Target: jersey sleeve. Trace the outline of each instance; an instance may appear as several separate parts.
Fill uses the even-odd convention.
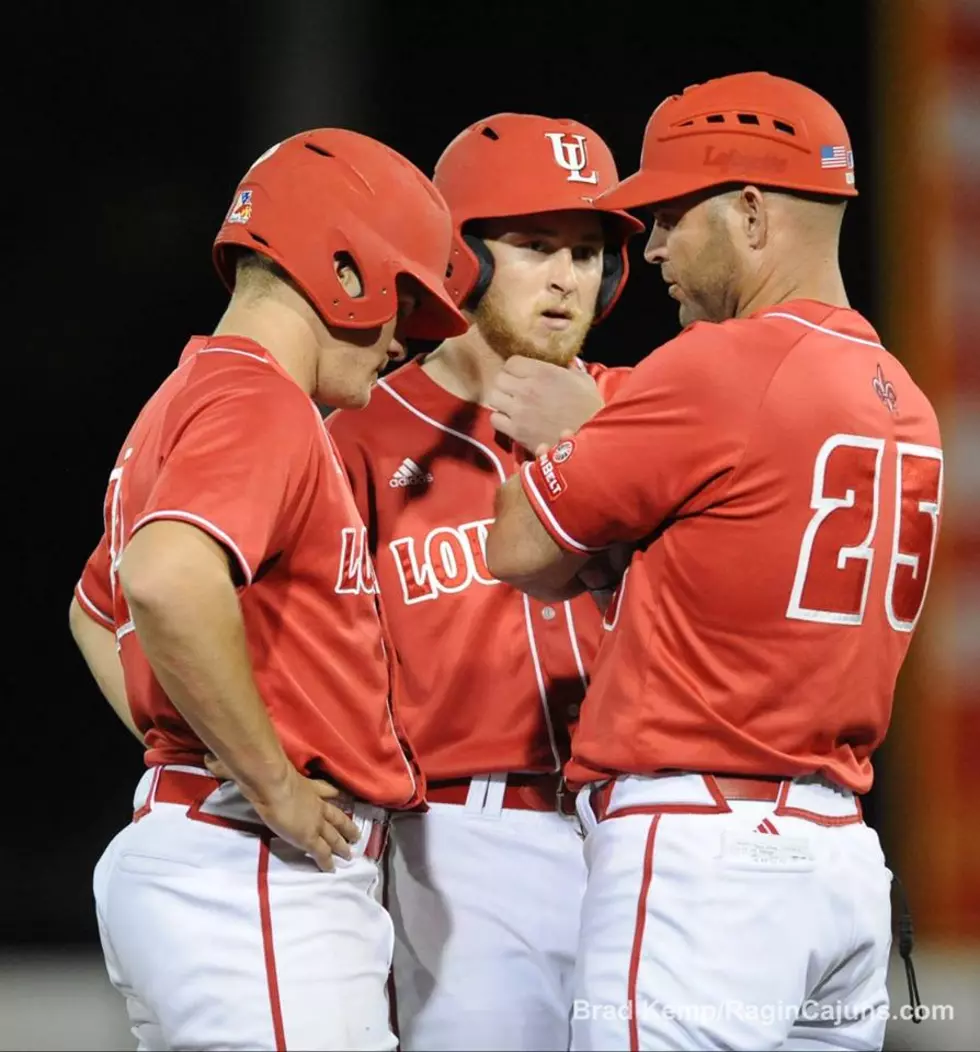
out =
[[[669,517],[700,512],[726,489],[741,457],[759,400],[743,389],[733,338],[715,326],[696,325],[648,356],[629,373],[605,407],[573,436],[522,467],[521,481],[530,505],[558,546],[575,553],[596,551],[618,542],[635,542],[651,533]]]
[[[82,610],[92,619],[105,627],[113,629],[114,623],[110,568],[110,556],[107,538],[105,533],[88,559],[74,590],[76,598]]]
[[[185,521],[198,527],[222,544],[236,559],[246,584],[250,584],[262,563],[285,548],[295,507],[312,485],[313,444],[323,442],[318,414],[312,403],[285,378],[268,371],[197,393],[179,412],[172,441],[163,452],[162,461],[148,497],[132,526],[134,532],[148,523],[161,520]]]
[[[604,402],[609,402],[629,379],[633,371],[633,367],[609,367],[596,363],[587,363],[586,369],[595,382]]]

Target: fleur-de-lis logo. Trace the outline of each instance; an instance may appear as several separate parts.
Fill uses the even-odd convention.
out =
[[[880,364],[877,367],[876,375],[872,382],[872,385],[878,397],[890,412],[896,412],[897,396],[893,384],[885,379]]]

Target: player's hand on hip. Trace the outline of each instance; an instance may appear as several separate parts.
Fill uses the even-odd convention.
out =
[[[565,367],[520,356],[513,356],[504,363],[487,397],[487,403],[492,410],[490,420],[493,427],[532,452],[542,445],[550,447],[556,443],[563,431],[575,431],[602,408],[604,403],[595,382],[589,374],[576,367]]]
[[[333,800],[341,794],[336,787],[321,779],[307,777],[292,768],[284,782],[262,795],[240,788],[264,823],[279,837],[313,857],[322,870],[334,870],[334,854],[348,860],[351,856],[350,845],[359,839],[360,833],[356,825]],[[209,756],[204,760],[208,768],[217,778],[230,779],[231,775],[226,766],[217,757]]]

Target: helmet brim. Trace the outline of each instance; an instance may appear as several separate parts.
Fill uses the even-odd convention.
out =
[[[404,335],[409,338],[440,341],[465,333],[469,327],[469,321],[456,305],[445,286],[443,279],[429,271],[414,268],[410,273],[425,292],[419,305],[407,319],[403,327]]]

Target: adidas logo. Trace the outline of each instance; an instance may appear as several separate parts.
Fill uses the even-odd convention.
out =
[[[433,473],[425,472],[412,458],[405,458],[401,464],[389,480],[389,486],[393,488],[412,486],[423,486],[433,482]]]

